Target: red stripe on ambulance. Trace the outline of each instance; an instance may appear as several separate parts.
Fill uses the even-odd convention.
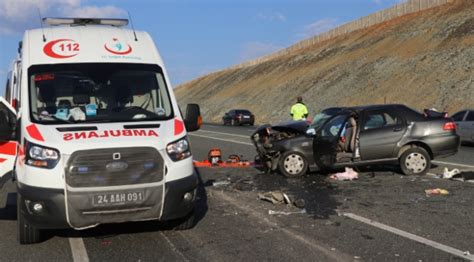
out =
[[[26,129],[31,138],[32,138],[39,141],[44,142],[44,139],[38,129],[35,124],[32,124],[28,126],[27,125]]]
[[[5,143],[0,143],[0,154],[11,155],[16,155],[17,149],[17,142],[3,142]]]

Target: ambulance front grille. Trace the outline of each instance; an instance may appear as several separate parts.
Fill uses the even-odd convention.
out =
[[[132,148],[115,148],[75,151],[68,160],[65,172],[66,174],[66,183],[72,187],[101,187],[125,185],[159,182],[163,179],[164,165],[164,161],[160,154],[155,148],[147,147]]]

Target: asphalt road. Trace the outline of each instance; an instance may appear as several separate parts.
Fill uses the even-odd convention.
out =
[[[51,261],[257,261],[265,260],[280,261],[296,260],[305,261],[463,261],[473,259],[466,251],[474,252],[474,183],[442,180],[430,175],[419,177],[402,176],[387,166],[361,173],[359,180],[342,182],[329,180],[325,175],[313,174],[297,179],[287,179],[277,174],[265,174],[254,168],[198,168],[202,182],[198,196],[198,222],[194,229],[183,231],[169,231],[156,222],[147,222],[107,225],[84,231],[64,230],[51,232],[48,240],[37,245],[19,246],[16,240],[16,213],[14,185],[7,188],[8,198],[4,209],[0,209],[0,230],[2,237],[0,244],[0,261],[46,260]],[[255,152],[248,139],[254,127],[226,127],[215,125],[206,125],[199,131],[189,135],[195,160],[204,160],[210,147],[220,147],[224,155],[239,154],[248,159],[253,159]],[[429,173],[438,175],[444,167],[458,168],[464,171],[474,171],[473,147],[462,147],[458,155],[440,160]],[[303,199],[305,203],[304,214],[300,208],[269,203],[258,199],[257,194],[279,189],[296,199]],[[446,196],[426,196],[423,190],[437,187],[446,189],[451,193]],[[269,215],[270,210],[278,212],[297,212],[285,215]],[[213,182],[226,181],[227,185],[213,186]]]

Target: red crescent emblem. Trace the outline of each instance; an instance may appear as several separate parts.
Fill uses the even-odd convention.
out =
[[[54,58],[58,58],[60,59],[73,57],[77,55],[78,53],[70,55],[61,55],[52,50],[55,44],[67,41],[75,42],[71,39],[58,39],[49,42],[44,46],[43,51],[44,53],[50,57]]]
[[[132,47],[128,44],[127,43],[128,49],[126,50],[121,52],[117,51],[114,51],[108,48],[106,43],[105,45],[104,43],[104,47],[108,52],[118,55],[124,55],[128,54],[132,52]]]

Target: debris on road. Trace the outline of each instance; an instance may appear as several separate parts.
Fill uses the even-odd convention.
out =
[[[231,182],[227,180],[224,180],[220,181],[216,181],[211,184],[216,187],[217,186],[223,186],[231,184]]]
[[[295,200],[287,194],[283,192],[279,191],[268,191],[270,192],[263,193],[259,193],[258,196],[259,199],[264,200],[270,202],[274,204],[283,204],[292,205],[298,208],[303,209],[305,208],[305,200],[303,199],[297,199]]]
[[[290,212],[284,211],[280,211],[268,210],[268,214],[271,215],[283,215],[300,214],[305,214],[307,213],[306,208],[305,210],[304,208],[299,211]]]
[[[461,173],[459,169],[456,169],[456,168],[450,171],[449,170],[449,169],[445,167],[442,176],[443,179],[450,179],[457,175]]]
[[[280,191],[271,191],[269,192],[263,193],[259,193],[258,195],[259,199],[264,200],[270,202],[274,204],[282,204],[288,201],[289,197],[284,193]]]
[[[358,179],[358,173],[351,168],[346,167],[345,170],[345,172],[341,172],[331,175],[330,178],[334,180],[341,181],[349,181],[353,180]]]
[[[300,208],[304,208],[305,207],[305,203],[304,199],[298,199],[293,202],[293,203],[296,207]]]
[[[474,182],[474,171],[461,171],[458,169],[449,170],[448,168],[444,168],[443,174],[439,175],[438,178],[448,179],[453,180],[465,182]]]
[[[450,192],[445,189],[437,188],[433,188],[435,189],[426,189],[425,192],[426,196],[439,195],[448,195],[449,193]]]

